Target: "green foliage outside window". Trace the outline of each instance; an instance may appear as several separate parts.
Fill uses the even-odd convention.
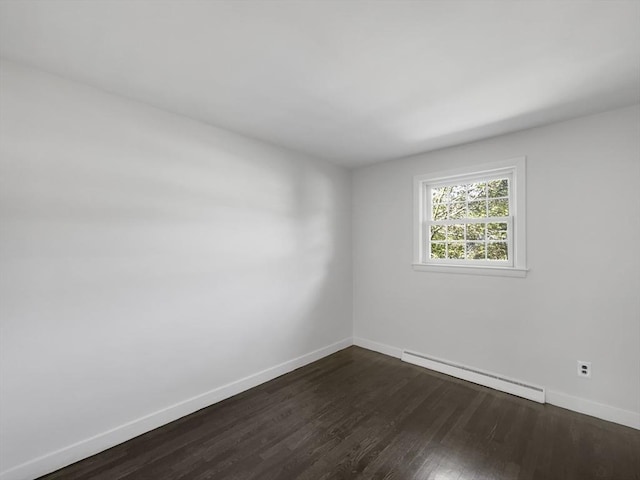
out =
[[[506,220],[509,216],[509,182],[506,178],[487,181],[431,188],[431,216],[432,222],[429,233],[431,258],[436,259],[499,260],[509,260],[508,243],[508,225]],[[495,221],[498,219],[505,219],[505,221]]]

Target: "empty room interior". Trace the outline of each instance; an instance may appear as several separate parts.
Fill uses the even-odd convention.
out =
[[[329,480],[640,480],[640,1],[624,1],[125,0],[0,0],[0,480]]]

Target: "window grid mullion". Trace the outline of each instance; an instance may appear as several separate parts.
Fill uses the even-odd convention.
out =
[[[426,220],[427,223],[431,225],[450,225],[474,223],[504,223],[510,221],[512,217],[510,216],[503,217],[496,217],[474,218],[469,218],[438,220]]]
[[[443,248],[440,254],[444,254],[443,260],[452,260],[466,262],[472,262],[477,260],[502,262],[502,260],[489,260],[489,246],[493,244],[506,243],[507,252],[507,261],[512,260],[513,248],[512,216],[496,217],[491,216],[476,218],[471,218],[470,201],[470,183],[465,183],[462,193],[459,188],[462,184],[450,184],[450,187],[459,187],[454,197],[451,190],[443,190],[441,195],[437,199],[437,203],[433,202],[435,189],[443,186],[424,184],[424,221],[423,225],[424,247],[424,261],[432,260],[432,248],[435,243]],[[491,197],[489,185],[490,179],[479,179],[470,180],[471,183],[485,183],[483,196],[479,198],[474,197],[473,202],[483,199],[485,216],[489,214],[489,201],[506,200],[510,210],[512,205],[512,191],[510,183],[507,196]],[[489,240],[488,226],[492,223],[507,223],[506,239]],[[468,233],[468,226],[483,224],[483,240],[469,240]],[[468,252],[468,243],[483,245],[484,253],[480,259],[470,259]],[[450,259],[450,245],[461,243],[463,248],[462,259]],[[462,239],[454,240],[450,237],[449,226],[458,225],[463,226]],[[443,239],[432,240],[432,226],[440,226],[444,231]],[[458,211],[463,205],[463,212],[456,212],[456,216],[462,214],[462,218],[449,218],[454,213],[453,206],[457,206]],[[445,218],[434,220],[434,214],[437,207],[438,215]],[[464,200],[460,201],[460,193],[464,194]]]

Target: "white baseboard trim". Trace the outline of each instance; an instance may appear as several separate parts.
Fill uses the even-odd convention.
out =
[[[386,355],[397,358],[402,358],[402,349],[384,344],[370,340],[360,337],[353,337],[353,344],[360,347]]]
[[[626,410],[558,392],[546,389],[545,394],[545,399],[547,403],[563,408],[636,429],[640,429],[640,413]],[[380,353],[398,358],[402,357],[403,349],[401,348],[381,343],[360,337],[353,337],[353,344]]]
[[[547,403],[563,408],[629,427],[640,430],[640,413],[618,408],[555,391],[547,390]]]
[[[495,373],[477,369],[465,365],[455,364],[448,360],[429,357],[404,350],[402,357],[402,361],[435,371],[464,380],[527,399],[540,403],[545,403],[545,389],[539,386],[527,384],[520,380],[508,378]]]
[[[0,473],[0,480],[31,480],[93,455],[147,432],[254,387],[353,345],[353,338],[349,337],[340,341],[238,380],[175,404],[102,433],[11,468]]]

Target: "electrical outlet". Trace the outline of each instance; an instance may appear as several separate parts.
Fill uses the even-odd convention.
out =
[[[577,373],[579,377],[584,378],[590,378],[591,376],[591,362],[582,361],[578,361],[577,364]]]

